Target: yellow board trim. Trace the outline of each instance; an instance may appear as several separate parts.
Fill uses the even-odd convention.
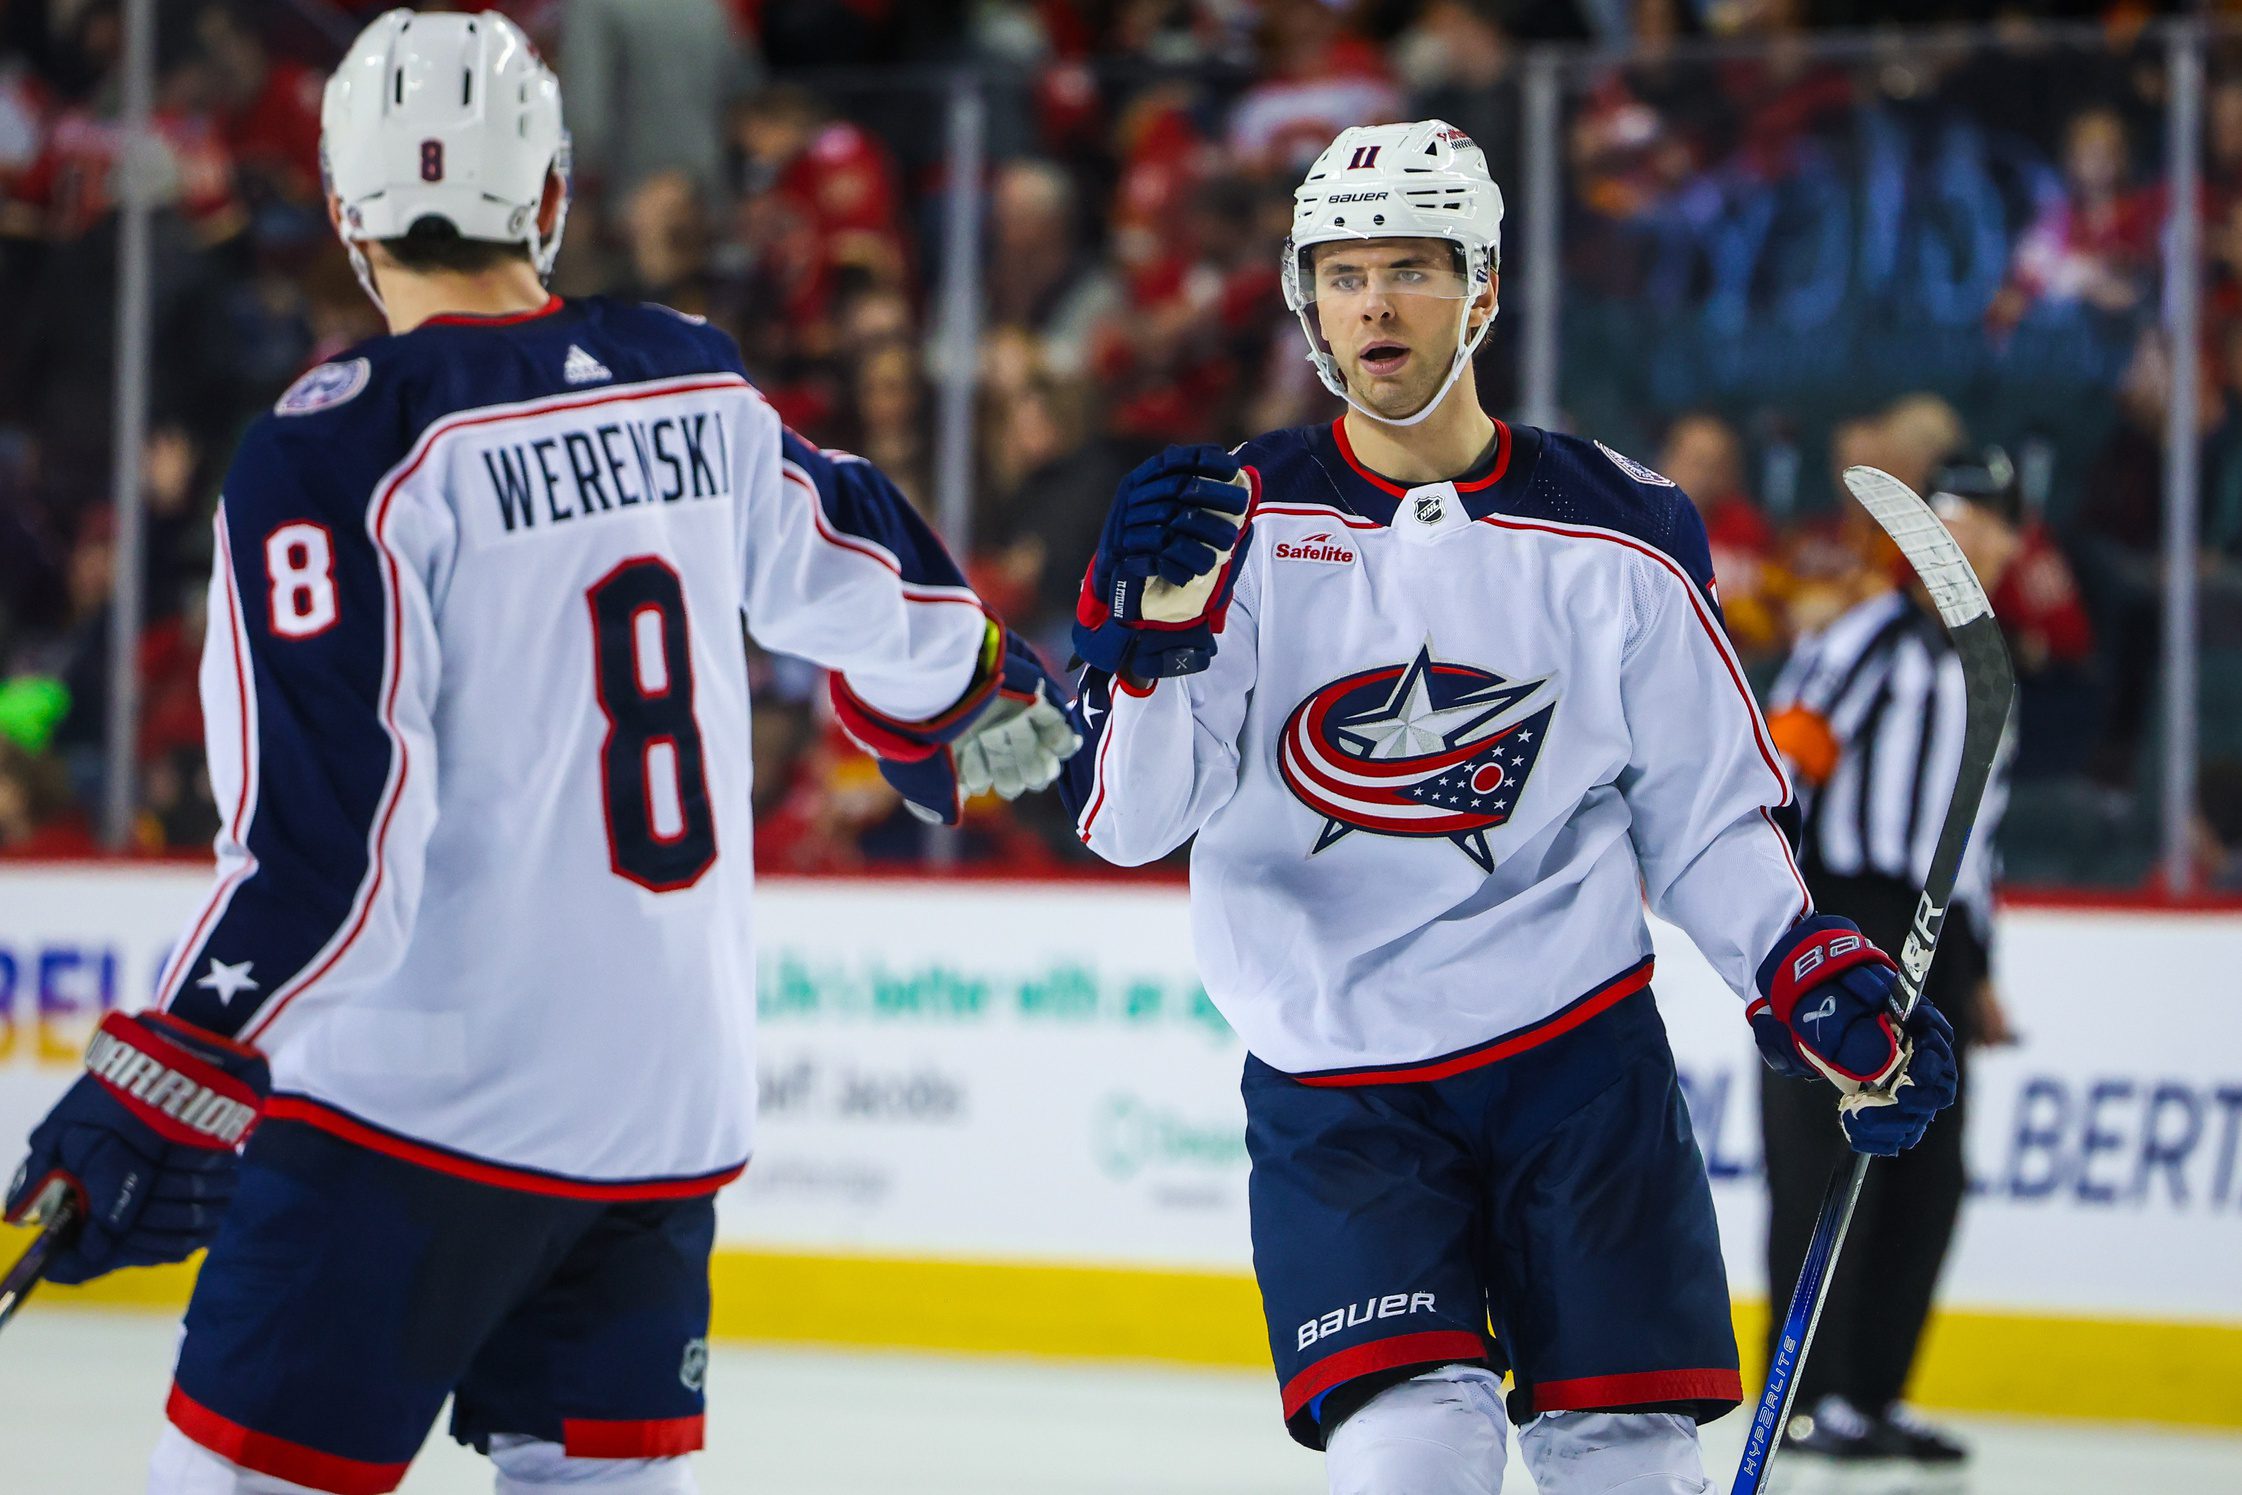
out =
[[[1241,1274],[1017,1262],[794,1254],[725,1248],[712,1257],[713,1336],[723,1340],[1193,1364],[1267,1370],[1270,1364],[1257,1289]],[[2014,1415],[2148,1422],[2242,1429],[2242,1325],[1944,1310],[1933,1319],[1911,1395],[1925,1406]],[[190,1266],[122,1272],[80,1288],[44,1287],[33,1310],[66,1304],[179,1311],[193,1279]],[[1744,1301],[1734,1313],[1740,1343],[1754,1347],[1764,1333],[1765,1305]],[[11,1260],[23,1233],[0,1229],[0,1254]]]

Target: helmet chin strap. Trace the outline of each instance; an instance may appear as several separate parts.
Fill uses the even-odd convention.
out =
[[[362,288],[379,312],[386,316],[387,310],[385,301],[378,292],[368,259],[358,241],[353,240],[346,235],[340,235],[349,261]]]
[[[1459,347],[1447,376],[1430,398],[1417,410],[1408,416],[1396,417],[1371,409],[1355,398],[1341,379],[1340,397],[1353,409],[1384,424],[1397,427],[1412,427],[1426,420],[1441,404],[1456,384],[1490,330],[1495,312],[1465,341],[1472,298],[1462,302],[1458,328]]]

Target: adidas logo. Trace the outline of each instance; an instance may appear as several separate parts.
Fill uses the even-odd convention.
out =
[[[597,359],[577,345],[570,344],[563,369],[564,381],[572,386],[608,380],[613,377],[611,371]]]

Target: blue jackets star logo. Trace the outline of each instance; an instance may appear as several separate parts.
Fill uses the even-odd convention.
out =
[[[1358,831],[1389,836],[1449,839],[1488,872],[1495,863],[1486,835],[1511,819],[1545,740],[1556,702],[1552,699],[1533,709],[1549,679],[1513,680],[1479,667],[1434,659],[1429,641],[1408,664],[1388,665],[1348,675],[1316,690],[1291,713],[1280,737],[1279,768],[1288,789],[1325,820],[1311,855]]]
[[[231,965],[211,956],[207,974],[194,983],[196,987],[215,992],[221,1004],[230,1005],[239,992],[259,990],[259,984],[250,974],[254,961],[245,960]]]

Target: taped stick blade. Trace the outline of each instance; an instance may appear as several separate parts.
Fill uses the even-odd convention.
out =
[[[1954,539],[1923,499],[1903,482],[1874,467],[1852,466],[1842,474],[1847,488],[1899,547],[1927,589],[1946,627],[1951,631],[1992,612],[1982,585]]]

